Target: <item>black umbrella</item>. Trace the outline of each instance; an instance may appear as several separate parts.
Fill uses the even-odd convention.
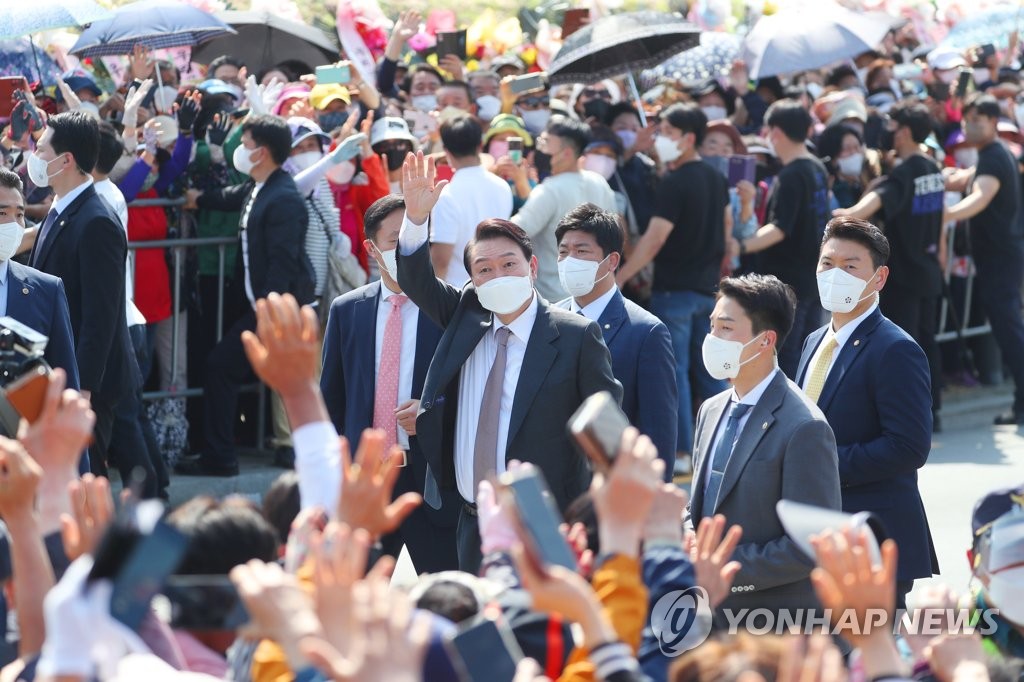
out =
[[[699,45],[700,29],[676,14],[650,11],[642,11],[608,16],[578,30],[567,38],[551,63],[548,73],[551,83],[590,83],[653,67],[678,53]]]
[[[225,11],[217,13],[217,17],[235,29],[237,34],[215,39],[193,50],[191,59],[198,63],[208,63],[218,56],[228,54],[241,60],[252,73],[288,60],[297,60],[311,67],[322,64],[333,63],[339,59],[339,50],[336,42],[320,29],[308,25],[287,20],[265,11]]]

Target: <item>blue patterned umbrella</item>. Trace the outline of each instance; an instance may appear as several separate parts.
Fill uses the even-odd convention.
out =
[[[1021,28],[1020,20],[1022,19],[1021,8],[1016,2],[1009,5],[993,7],[989,9],[973,13],[955,25],[940,46],[960,50],[991,43],[998,48],[1007,48],[1010,31],[1015,29],[1019,32]]]
[[[61,69],[50,57],[45,51],[32,44],[28,37],[4,40],[0,40],[0,77],[23,76],[29,81],[40,80],[46,83],[55,83],[61,76]]]
[[[0,5],[0,39],[21,37],[29,34],[56,28],[79,27],[94,21],[111,16],[111,12],[92,0],[5,0]]]
[[[95,22],[86,28],[69,53],[83,57],[129,55],[137,44],[153,49],[196,45],[221,35],[235,33],[234,29],[212,15],[199,9],[171,0],[144,0],[117,9],[111,18]]]
[[[671,78],[687,84],[725,76],[729,74],[733,62],[738,58],[742,42],[740,37],[733,34],[718,32],[705,32],[700,34],[700,45],[675,55],[665,62],[653,68],[643,72],[642,77],[646,80],[655,80],[659,78]]]

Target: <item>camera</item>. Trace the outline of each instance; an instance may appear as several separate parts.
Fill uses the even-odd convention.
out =
[[[0,317],[0,387],[5,387],[20,377],[38,366],[46,364],[43,355],[48,341],[47,337],[10,317]]]

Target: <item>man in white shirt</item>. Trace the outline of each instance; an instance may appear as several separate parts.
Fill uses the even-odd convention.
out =
[[[435,274],[454,286],[461,287],[470,279],[464,261],[464,252],[479,223],[488,218],[508,219],[512,212],[513,197],[508,183],[482,167],[481,158],[483,130],[474,117],[466,115],[447,120],[440,127],[441,139],[449,165],[455,169],[454,177],[444,189],[432,212],[430,253]]]
[[[820,410],[778,368],[777,351],[792,327],[796,304],[794,292],[774,276],[750,275],[722,280],[702,353],[705,366],[713,378],[730,381],[733,387],[707,400],[700,408],[697,419],[694,453],[695,470],[689,516],[694,528],[706,517],[724,515],[728,525],[741,525],[744,534],[732,557],[741,564],[730,596],[721,606],[726,609],[763,608],[774,610],[819,607],[809,576],[814,564],[785,533],[774,508],[781,498],[820,507],[839,509],[840,494],[835,437]]]
[[[533,190],[524,205],[512,220],[530,236],[535,245],[538,263],[537,290],[546,300],[559,300],[562,296],[557,267],[557,240],[554,235],[555,228],[561,219],[575,207],[588,202],[613,213],[617,210],[614,194],[605,179],[596,173],[579,169],[579,160],[588,142],[589,130],[584,123],[564,117],[555,117],[547,126],[546,130],[538,136],[534,163],[548,161],[552,174]]]

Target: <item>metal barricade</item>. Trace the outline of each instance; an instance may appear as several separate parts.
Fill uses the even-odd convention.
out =
[[[149,241],[129,241],[128,246],[130,254],[129,265],[133,281],[135,280],[135,251],[147,249],[169,249],[172,255],[172,333],[170,359],[170,377],[177,376],[181,322],[182,278],[186,249],[201,247],[216,247],[218,254],[218,285],[216,319],[216,342],[220,341],[223,335],[225,282],[226,276],[226,248],[238,243],[238,237],[200,237],[184,236],[179,238]],[[258,381],[241,387],[241,393],[258,393],[257,440],[257,449],[262,449],[266,435],[266,387]],[[202,387],[187,387],[180,389],[143,392],[143,400],[149,402],[167,398],[195,398],[204,396]],[[184,206],[185,199],[156,199],[136,199],[128,204],[128,208],[154,207],[171,208]],[[180,234],[187,235],[185,215],[182,211]]]
[[[942,297],[938,330],[935,340],[939,343],[951,341],[959,337],[966,338],[985,335],[991,332],[991,326],[987,323],[973,327],[968,326],[971,316],[973,291],[976,272],[972,262],[966,278],[965,287],[963,312],[959,319],[960,325],[959,331],[954,327],[947,329],[947,324],[951,323],[950,318],[956,316],[950,314],[950,298],[951,292],[949,285],[952,275],[954,257],[953,250],[955,235],[955,230],[951,229],[947,231],[947,255],[944,274],[946,295]]]

